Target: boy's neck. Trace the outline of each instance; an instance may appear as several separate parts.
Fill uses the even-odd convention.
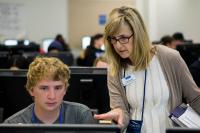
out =
[[[46,124],[52,124],[58,119],[60,112],[60,108],[55,109],[57,110],[49,111],[42,110],[38,108],[36,107],[38,106],[35,106],[34,111],[37,118],[42,122]]]

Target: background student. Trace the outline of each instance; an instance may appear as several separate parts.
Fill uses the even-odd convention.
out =
[[[98,57],[94,60],[94,62],[93,66],[99,68],[107,68],[108,67],[108,63],[107,59],[105,55],[102,55]]]
[[[53,42],[49,45],[48,50],[48,52],[54,53],[61,52],[70,52],[71,50],[69,44],[67,43],[66,42],[62,35],[61,34],[57,34]]]
[[[77,65],[82,66],[93,66],[94,62],[95,59],[103,54],[104,54],[104,50],[102,50],[102,46],[104,45],[103,40],[103,34],[99,34],[99,33],[91,37],[90,45],[85,49],[83,53],[80,53],[82,54],[78,57],[77,61]]]

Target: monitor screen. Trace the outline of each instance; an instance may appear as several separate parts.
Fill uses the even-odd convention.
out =
[[[0,132],[3,133],[120,133],[120,128],[115,125],[110,125],[92,124],[50,124],[52,125],[48,124],[0,124]]]
[[[181,128],[175,127],[177,128],[172,128],[166,129],[166,133],[200,133],[200,129],[194,128],[196,129],[192,128]]]
[[[30,43],[30,41],[28,40],[24,40],[24,45],[29,45]]]
[[[15,46],[19,44],[20,41],[21,44],[21,42],[25,45],[29,45],[30,43],[30,41],[26,39],[27,40],[23,40],[19,41],[21,40],[17,41],[19,40],[13,39],[7,39],[5,40],[4,41],[4,45],[9,46]]]
[[[82,103],[86,105],[92,109],[97,109],[98,113],[102,113],[106,112],[110,110],[109,105],[109,98],[107,86],[107,69],[105,68],[92,68],[74,67],[70,67],[71,74],[70,77],[69,83],[70,85],[64,98],[64,100],[75,102]],[[7,118],[13,114],[26,107],[31,103],[33,102],[31,98],[25,88],[26,80],[26,76],[27,70],[18,70],[18,71],[6,69],[6,70],[1,69],[0,72],[0,106],[4,108],[4,114],[3,119]]]
[[[4,45],[9,46],[16,46],[18,44],[17,40],[13,39],[8,39],[4,41]]]

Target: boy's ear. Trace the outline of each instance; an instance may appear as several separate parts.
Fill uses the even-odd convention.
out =
[[[66,86],[65,91],[65,93],[64,96],[67,92],[68,88]]]
[[[33,88],[30,88],[28,91],[31,96],[33,96]]]

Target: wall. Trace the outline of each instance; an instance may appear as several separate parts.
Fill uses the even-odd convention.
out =
[[[134,0],[69,0],[69,44],[75,48],[81,49],[81,40],[82,36],[88,35],[92,35],[96,33],[103,33],[105,25],[99,25],[98,18],[99,20],[99,15],[106,15],[107,18],[109,13],[113,8],[122,6],[125,5],[134,7],[133,6],[135,5]]]
[[[184,33],[186,39],[191,39],[195,42],[200,42],[200,27],[199,29],[200,18],[199,14],[200,10],[200,1],[198,0],[169,0],[165,1],[151,0],[145,1],[147,0],[137,0],[136,2],[138,6],[137,6],[141,11],[143,14],[145,21],[146,19],[147,26],[149,30],[150,36],[152,41],[158,40],[163,36],[167,34],[171,35],[175,32],[179,31]]]
[[[118,7],[124,5],[135,5],[140,11],[146,23],[152,40],[159,40],[163,35],[168,34],[172,34],[177,31],[182,31],[187,39],[192,39],[196,42],[200,42],[200,27],[199,29],[200,18],[199,14],[200,10],[200,0],[169,0],[165,1],[151,0],[0,0],[0,3],[17,3],[21,6],[19,12],[21,12],[20,20],[20,24],[22,31],[18,33],[10,31],[9,34],[14,34],[10,36],[5,36],[0,33],[0,41],[6,38],[17,38],[20,34],[24,34],[30,39],[40,43],[44,37],[54,37],[58,33],[62,33],[68,42],[68,39],[73,48],[80,48],[81,37],[85,35],[91,35],[97,32],[103,32],[104,26],[98,24],[98,18],[99,14],[103,14],[107,15],[114,7]],[[3,14],[0,14],[1,19]]]
[[[166,34],[171,34],[177,31],[180,31],[184,33],[186,39],[192,39],[196,42],[200,42],[200,30],[199,26],[200,22],[200,14],[199,16],[200,8],[200,1],[198,0],[168,0],[166,1],[158,1],[158,10],[159,12],[157,14],[157,24],[159,25],[158,32],[158,37],[163,35]]]
[[[16,34],[11,34],[11,32],[7,33],[7,35],[6,36],[1,34],[0,39],[1,41],[7,38],[18,38],[18,37],[23,35],[27,37],[31,40],[33,40],[39,43],[41,43],[42,39],[47,37],[54,38],[57,33],[59,33],[63,34],[66,39],[68,40],[68,20],[67,16],[68,14],[67,10],[68,2],[67,0],[0,0],[0,4],[12,4],[14,3],[20,5],[18,12],[21,15],[17,18],[21,24],[19,28],[21,30],[14,30],[12,31]]]

